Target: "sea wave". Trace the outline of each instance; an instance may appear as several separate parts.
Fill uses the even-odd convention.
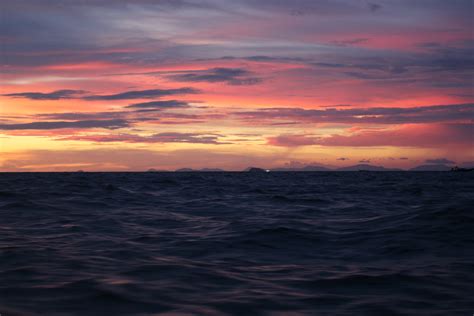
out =
[[[236,173],[46,173],[0,174],[0,314],[5,315],[317,315],[469,315],[473,313],[474,272],[474,177],[468,173],[325,173],[275,173],[262,174]]]

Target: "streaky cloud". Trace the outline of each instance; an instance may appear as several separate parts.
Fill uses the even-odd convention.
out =
[[[383,7],[380,4],[368,2],[370,3],[367,4],[369,9],[371,12],[375,12],[381,9]]]
[[[445,148],[452,147],[464,147],[472,144],[473,139],[472,132],[472,124],[466,123],[462,124],[432,124],[420,125],[416,124],[378,130],[367,130],[349,134],[334,134],[329,136],[323,137],[302,134],[273,136],[267,138],[267,144],[274,146],[287,147],[313,146],[312,145],[331,147],[377,147],[384,146],[407,147],[441,147]],[[448,163],[448,160],[434,159],[430,163]]]
[[[72,99],[77,98],[88,92],[81,90],[58,90],[51,92],[47,93],[35,92],[24,92],[20,93],[2,94],[5,96],[16,98],[24,98],[34,100],[49,100]]]
[[[43,130],[62,129],[71,128],[86,129],[93,128],[116,129],[123,128],[129,126],[129,122],[125,120],[119,119],[114,119],[110,120],[93,120],[71,121],[55,121],[33,122],[29,123],[9,124],[0,124],[0,130]]]
[[[187,102],[175,100],[165,100],[163,101],[154,101],[141,103],[137,103],[126,106],[126,108],[139,109],[157,109],[178,108],[185,108],[190,106]]]
[[[474,119],[474,104],[470,103],[466,104],[441,105],[418,107],[408,107],[404,108],[394,107],[354,108],[345,109],[327,108],[323,110],[315,109],[289,108],[263,108],[251,111],[247,111],[233,112],[233,114],[246,121],[252,122],[256,121],[297,120],[301,122],[316,123],[354,123],[377,124],[396,124],[419,123],[431,123],[461,121],[468,121]]]
[[[251,72],[241,68],[212,68],[212,69],[193,71],[195,72],[190,72],[174,74],[168,76],[169,79],[180,82],[209,82],[211,83],[224,82],[231,85],[252,85],[260,83],[263,80],[257,77],[251,76]]]
[[[175,95],[197,94],[201,92],[196,89],[188,87],[183,88],[171,89],[160,89],[136,90],[128,91],[116,94],[104,95],[90,95],[92,94],[85,95],[89,92],[82,90],[59,90],[47,93],[39,92],[27,92],[4,94],[2,95],[15,98],[25,98],[33,100],[49,100],[72,99],[80,99],[92,101],[99,100],[117,100],[140,99],[145,99],[158,98],[166,96]],[[179,102],[177,101],[167,101],[170,102]]]
[[[145,136],[130,134],[104,135],[87,135],[81,136],[75,135],[62,138],[58,140],[88,141],[101,143],[102,142],[113,142],[136,143],[177,143],[200,144],[211,144],[213,145],[230,144],[229,142],[223,142],[219,141],[219,137],[223,135],[213,134],[185,133],[170,132],[149,135],[151,136]]]
[[[156,98],[173,95],[197,94],[201,92],[197,89],[186,87],[187,88],[169,89],[160,89],[140,90],[136,90],[124,92],[116,94],[104,95],[92,95],[84,97],[85,100],[119,100],[142,99],[149,99]]]

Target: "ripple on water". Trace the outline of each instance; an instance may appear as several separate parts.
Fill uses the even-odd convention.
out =
[[[472,234],[474,230],[474,177],[469,173],[272,173],[261,175],[242,173],[86,173],[0,174],[0,312],[4,315],[227,315],[471,315],[474,307],[470,293],[474,293],[474,238]]]

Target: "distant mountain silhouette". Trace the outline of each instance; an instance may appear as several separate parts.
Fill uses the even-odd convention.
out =
[[[457,166],[456,166],[450,169],[452,170],[450,171],[455,172],[470,172],[474,171],[474,168],[461,168]]]
[[[189,168],[182,168],[175,170],[175,172],[195,172],[196,170]]]
[[[175,172],[223,172],[226,171],[221,169],[215,168],[210,168],[196,169],[186,168],[183,168],[175,170]]]
[[[336,171],[403,171],[402,169],[390,168],[386,168],[382,166],[375,166],[367,164],[359,164],[357,165],[349,166],[336,169]]]
[[[464,162],[458,167],[462,168],[466,168],[470,169],[474,168],[474,161],[470,161],[472,162]]]
[[[307,165],[309,166],[301,167],[302,168],[294,167],[284,167],[271,169],[272,172],[305,172],[324,171],[332,171],[332,169],[326,167],[313,165]]]
[[[451,169],[451,167],[444,164],[426,164],[424,165],[420,165],[409,170],[411,171],[450,171]]]
[[[249,167],[244,170],[244,171],[248,172],[257,173],[265,173],[268,171],[265,169],[254,167]]]
[[[146,171],[148,172],[152,172],[150,173],[157,172],[170,172],[166,170],[159,170],[152,168],[151,168]]]
[[[268,172],[316,172],[339,171],[407,171],[397,168],[388,168],[381,166],[376,166],[368,164],[359,164],[350,166],[338,168],[330,168],[330,166],[316,165],[310,165],[302,167],[294,166],[296,167],[279,167],[271,169],[267,169],[256,167],[249,167],[243,170],[243,172],[261,173]],[[425,164],[409,169],[408,171],[450,171],[452,167],[444,164]],[[204,168],[200,169],[184,168],[181,168],[174,171],[177,172],[225,172],[227,171],[219,168]],[[148,169],[148,172],[167,172],[164,170]],[[471,168],[463,168],[467,170]]]
[[[224,172],[225,170],[217,168],[204,168],[197,171],[201,172]]]

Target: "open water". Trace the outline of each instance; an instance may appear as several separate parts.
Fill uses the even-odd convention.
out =
[[[264,174],[242,173],[0,173],[0,311],[1,315],[210,315],[473,315],[474,308],[474,173],[430,172],[278,172]]]

